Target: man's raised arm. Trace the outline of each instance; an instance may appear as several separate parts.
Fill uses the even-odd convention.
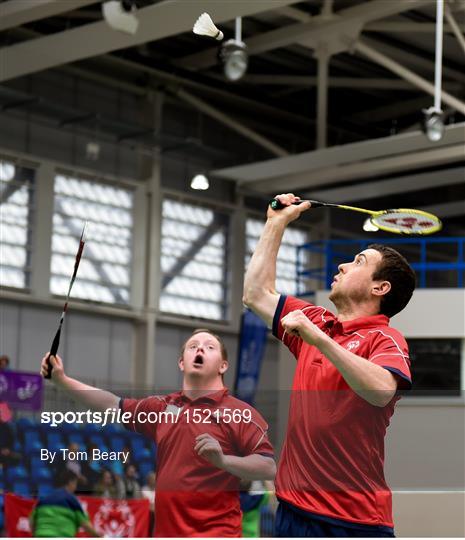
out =
[[[107,408],[119,408],[119,398],[110,392],[87,385],[77,380],[67,376],[64,371],[62,360],[59,356],[50,356],[50,362],[53,368],[51,380],[69,396],[92,410],[104,412]],[[48,370],[47,363],[48,353],[42,360],[41,371],[42,377],[46,375]]]
[[[291,204],[300,199],[292,194],[283,194],[276,197],[287,207],[277,211],[267,208],[267,220],[258,243],[249,264],[245,275],[243,301],[245,305],[251,309],[265,321],[270,328],[279,299],[279,294],[275,291],[276,273],[276,264],[278,252],[286,226],[292,221],[298,218],[302,212],[310,208],[310,204],[306,202],[296,206]]]

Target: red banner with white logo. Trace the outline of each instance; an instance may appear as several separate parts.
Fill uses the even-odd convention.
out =
[[[78,497],[84,510],[89,516],[93,527],[105,537],[143,537],[152,536],[149,530],[149,501],[145,499],[130,500],[106,499],[91,497]],[[7,537],[32,537],[29,521],[29,516],[36,501],[10,493],[5,494],[5,525]],[[77,537],[88,537],[84,531],[80,530]]]

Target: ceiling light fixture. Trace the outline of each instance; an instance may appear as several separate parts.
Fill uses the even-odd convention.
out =
[[[130,34],[136,34],[139,25],[139,21],[135,14],[137,8],[136,4],[136,0],[110,0],[102,4],[102,10],[103,16],[108,25],[115,30]]]
[[[219,54],[223,65],[224,73],[227,79],[234,82],[240,80],[245,74],[247,70],[249,56],[247,52],[247,48],[245,44],[242,40],[242,20],[239,16],[236,20],[236,24],[235,39],[227,40],[222,46]]]
[[[435,57],[435,77],[434,100],[434,105],[428,109],[423,110],[424,117],[422,123],[422,130],[431,142],[437,142],[442,139],[445,129],[443,115],[441,107],[441,103],[442,91],[441,87],[442,81],[442,60],[443,38],[443,22],[444,0],[436,0],[436,34]]]
[[[207,177],[203,174],[197,174],[192,178],[191,183],[190,185],[191,189],[198,190],[205,190],[209,189],[209,181]]]
[[[11,181],[15,176],[16,174],[16,168],[14,164],[8,162],[0,161],[0,180],[7,182]]]
[[[436,110],[433,106],[428,109],[423,110],[424,117],[422,123],[422,130],[426,135],[428,139],[432,142],[437,142],[441,140],[443,136],[445,131],[445,127],[444,123],[443,114],[441,110]]]

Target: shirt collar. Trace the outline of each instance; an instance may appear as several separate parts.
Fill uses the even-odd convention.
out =
[[[172,401],[177,404],[192,403],[206,403],[219,404],[222,400],[228,393],[228,389],[225,387],[218,391],[212,392],[208,394],[193,400],[191,399],[181,391],[171,395]]]
[[[331,329],[331,334],[347,334],[359,330],[369,328],[384,326],[389,326],[389,319],[386,315],[378,314],[372,316],[362,317],[348,321],[344,321],[342,322],[336,319],[332,328]]]

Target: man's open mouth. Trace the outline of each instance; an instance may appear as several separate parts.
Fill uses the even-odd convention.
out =
[[[194,361],[194,365],[203,365],[204,360],[202,355],[199,354],[195,356]]]

